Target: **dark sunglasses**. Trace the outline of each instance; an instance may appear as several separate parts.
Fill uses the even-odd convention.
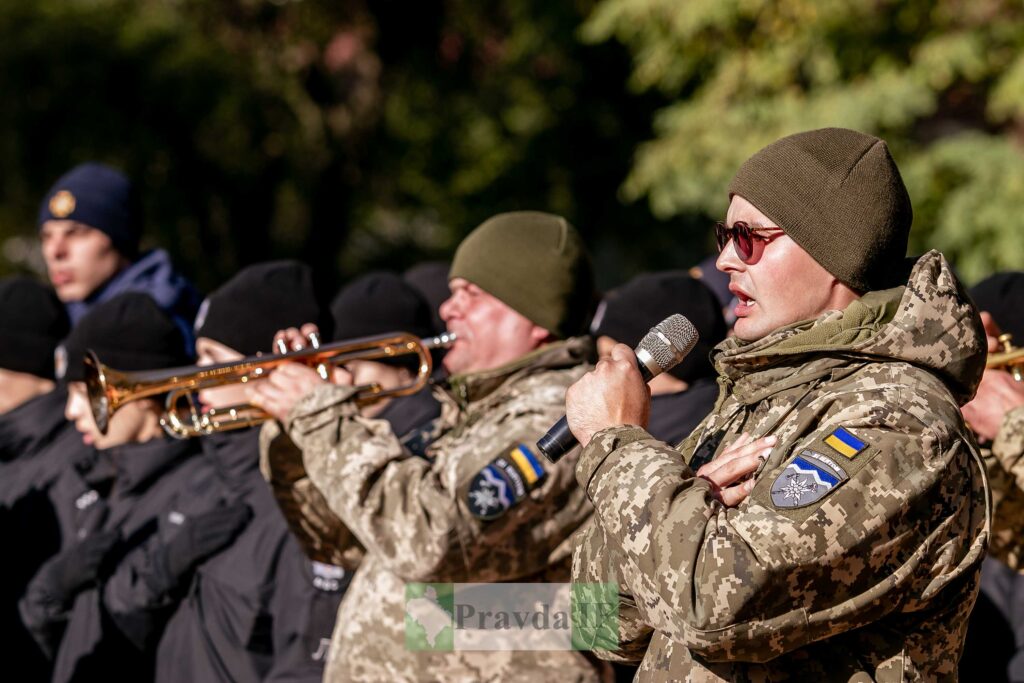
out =
[[[737,221],[730,227],[721,221],[715,223],[716,238],[719,251],[723,251],[730,241],[734,241],[736,252],[740,259],[746,263],[756,260],[755,255],[759,258],[760,254],[759,244],[762,246],[783,233],[783,229],[779,227],[751,227],[747,222]]]

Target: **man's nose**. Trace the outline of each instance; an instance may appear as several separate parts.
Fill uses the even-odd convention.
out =
[[[451,296],[442,303],[439,308],[439,316],[446,322],[456,315],[456,310],[455,297]]]
[[[718,270],[726,273],[743,270],[745,265],[736,252],[735,245],[735,240],[730,239],[720,253],[716,261],[716,267]]]
[[[46,239],[43,244],[43,253],[45,258],[52,259],[61,259],[66,257],[67,251],[67,247],[66,240],[61,236],[54,236]]]

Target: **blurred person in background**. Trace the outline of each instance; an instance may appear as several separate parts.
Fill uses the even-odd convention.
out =
[[[62,380],[67,383],[66,417],[73,422],[83,442],[95,448],[86,455],[68,462],[49,492],[62,527],[62,550],[39,568],[19,606],[24,622],[44,652],[54,657],[54,682],[102,680],[112,675],[128,680],[152,679],[155,638],[182,596],[180,589],[197,563],[233,538],[251,514],[244,505],[226,503],[212,484],[213,470],[199,455],[198,444],[169,438],[159,425],[164,406],[157,397],[127,403],[111,416],[106,434],[98,429],[88,397],[83,360],[87,349],[93,349],[105,363],[122,370],[132,371],[179,366],[187,362],[182,336],[177,326],[148,295],[129,291],[95,306],[79,321],[63,344],[68,365]]]
[[[716,268],[717,254],[708,257],[689,269],[689,274],[694,278],[699,280],[713,292],[721,307],[723,316],[727,329],[731,329],[736,320],[735,309],[738,299],[729,289],[729,275]]]
[[[675,445],[690,434],[711,410],[718,395],[717,375],[710,361],[711,349],[725,338],[727,330],[718,299],[702,282],[691,277],[685,271],[668,271],[641,275],[607,292],[598,307],[591,325],[591,334],[595,337],[599,357],[608,358],[614,345],[622,342],[633,349],[650,329],[671,315],[678,313],[689,319],[699,334],[699,341],[682,362],[668,372],[660,374],[648,383],[652,394],[648,431],[657,439]]]
[[[28,278],[17,277],[0,280],[0,463],[0,500],[8,503],[0,505],[0,535],[9,551],[0,569],[0,637],[9,664],[26,681],[46,680],[50,665],[37,651],[18,614],[17,604],[29,580],[44,560],[59,548],[59,534],[53,509],[44,492],[29,488],[18,489],[20,479],[12,474],[42,449],[55,442],[63,431],[65,438],[72,438],[63,413],[67,393],[55,383],[54,350],[67,333],[69,325],[64,307],[50,288]]]
[[[446,326],[440,315],[440,307],[450,294],[448,286],[448,276],[451,264],[447,261],[427,261],[412,266],[403,274],[403,278],[419,292],[430,308],[435,333],[440,333],[446,331]]]
[[[978,437],[986,463],[993,502],[993,526],[988,556],[983,563],[980,594],[970,622],[961,670],[965,679],[1024,681],[1024,575],[1024,475],[1024,385],[1014,379],[1007,366],[986,368],[975,398],[962,409],[965,418]],[[1016,343],[1024,343],[1024,272],[1007,272],[993,275],[974,286],[970,292],[982,315],[986,330],[989,354],[1005,351],[997,338],[1003,333],[1010,333]]]
[[[259,470],[258,427],[213,432],[194,439],[226,500],[252,510],[252,518],[233,541],[198,564],[187,585],[179,587],[185,598],[169,622],[158,645],[156,681],[248,682],[270,680],[319,681],[323,672],[321,641],[329,638],[336,610],[349,578],[341,568],[308,559],[290,532]],[[269,348],[278,329],[322,318],[310,268],[298,262],[285,260],[257,264],[244,268],[205,299],[195,322],[196,352],[199,367],[236,361]],[[197,392],[202,411],[219,410],[248,403],[243,384],[230,384]]]
[[[64,424],[61,392],[54,393],[55,384],[53,354],[57,346],[69,331],[69,322],[63,306],[50,288],[27,278],[18,277],[0,280],[0,461],[8,461],[27,451],[34,451],[51,439]]]
[[[172,317],[182,332],[188,348],[193,348],[192,323],[202,298],[192,284],[174,268],[166,251],[158,249],[140,253],[139,244],[143,228],[142,208],[137,188],[123,173],[103,164],[89,161],[77,166],[59,178],[45,195],[40,205],[37,219],[43,255],[49,277],[60,299],[65,303],[73,326],[94,306],[127,291],[144,292]]]

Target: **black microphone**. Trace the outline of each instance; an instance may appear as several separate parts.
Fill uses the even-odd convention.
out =
[[[697,330],[687,318],[679,313],[667,318],[650,330],[642,339],[634,350],[637,366],[645,382],[649,382],[658,375],[673,368],[684,359],[697,343],[699,336]],[[568,427],[567,419],[564,415],[536,444],[541,453],[552,463],[556,463],[579,443]]]

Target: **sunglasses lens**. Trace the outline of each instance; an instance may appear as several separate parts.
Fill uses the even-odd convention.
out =
[[[753,239],[749,227],[743,223],[738,223],[733,226],[733,234],[735,246],[739,257],[744,261],[750,259],[753,253]]]
[[[719,252],[723,251],[730,238],[730,231],[722,222],[717,222],[715,228],[716,239]]]

